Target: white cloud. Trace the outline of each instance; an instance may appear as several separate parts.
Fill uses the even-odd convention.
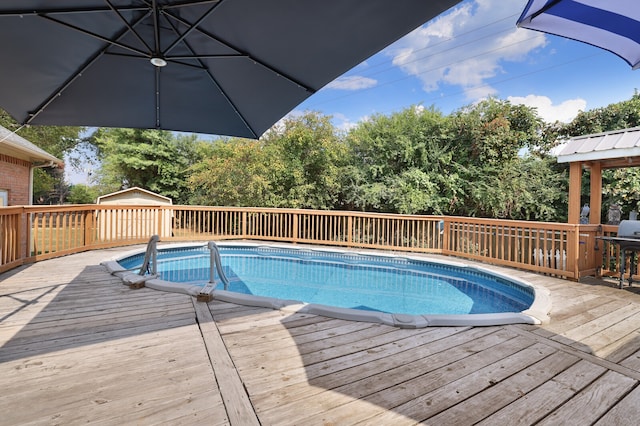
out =
[[[551,123],[558,121],[568,123],[576,117],[579,111],[585,111],[587,102],[583,99],[573,99],[567,100],[557,105],[553,105],[552,100],[545,96],[531,95],[524,97],[508,97],[507,100],[514,104],[523,105],[536,108],[539,116],[546,122]]]
[[[366,89],[373,87],[377,85],[377,80],[371,78],[359,76],[344,76],[338,78],[330,83],[325,87],[328,89],[345,90],[352,91]]]
[[[334,113],[332,116],[334,126],[338,129],[342,131],[346,132],[358,125],[358,122],[354,122],[350,120],[347,116],[341,113]]]
[[[515,28],[515,22],[526,4],[526,0],[504,2],[504,0],[476,0],[465,2],[426,25],[417,29],[386,50],[386,54],[392,56],[394,64],[408,74],[418,77],[422,82],[424,90],[428,92],[434,91],[444,84],[459,86],[464,90],[469,100],[476,100],[496,93],[495,89],[487,84],[488,80],[503,73],[503,63],[523,61],[531,51],[542,47],[547,43],[544,34]]]
[[[362,121],[368,121],[370,117],[366,116],[362,117],[355,121],[353,121],[346,115],[342,113],[331,113],[332,123],[336,129],[346,132],[355,127]],[[273,125],[271,130],[278,132],[283,132],[285,128],[284,123],[286,119],[295,119],[304,116],[308,111],[296,109],[293,110]]]

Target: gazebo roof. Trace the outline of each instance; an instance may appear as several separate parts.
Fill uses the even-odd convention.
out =
[[[557,157],[558,163],[584,162],[587,163],[599,162],[602,168],[614,168],[636,166],[640,166],[640,127],[625,129],[581,136],[571,138],[566,145],[560,152]]]

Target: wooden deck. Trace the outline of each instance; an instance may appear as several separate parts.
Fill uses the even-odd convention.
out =
[[[192,301],[191,297],[146,289],[130,290],[98,264],[124,249],[113,249],[85,253],[36,263],[0,275],[0,425],[144,424],[263,425],[398,425],[422,423],[438,425],[567,424],[636,425],[640,416],[640,289],[616,289],[614,284],[594,280],[577,283],[514,271],[510,272],[550,289],[553,304],[552,321],[542,326],[448,327],[413,330],[214,302],[207,304]]]

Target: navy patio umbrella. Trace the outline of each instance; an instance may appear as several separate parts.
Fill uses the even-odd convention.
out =
[[[0,106],[23,124],[150,128],[256,138],[305,99],[348,70],[422,24],[454,5],[461,0],[404,0],[400,2],[384,0],[118,0],[3,0],[0,4]]]
[[[530,0],[516,24],[520,27],[540,31],[587,43],[609,51],[624,59],[634,69],[640,68],[640,2],[636,0]]]

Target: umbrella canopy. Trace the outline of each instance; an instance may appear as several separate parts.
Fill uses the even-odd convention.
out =
[[[640,5],[637,0],[530,0],[516,24],[520,27],[536,30],[572,39],[590,44],[612,52],[622,58],[634,69],[640,67]]]
[[[0,87],[0,105],[18,121],[25,124],[151,128],[256,138],[297,105],[329,82],[415,28],[459,2],[455,0],[406,0],[396,3],[385,0],[190,0],[3,0],[0,4]]]

